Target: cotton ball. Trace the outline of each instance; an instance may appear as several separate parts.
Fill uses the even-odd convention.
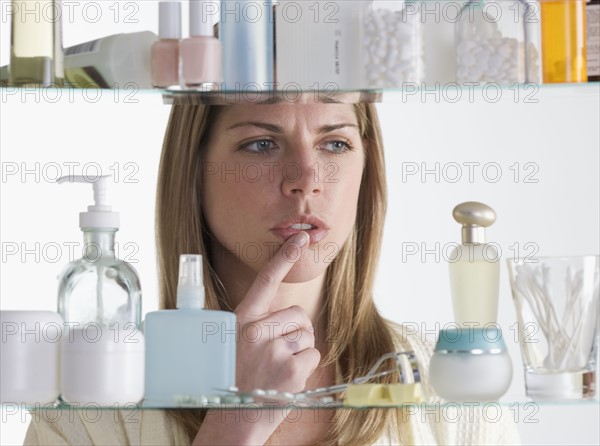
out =
[[[464,66],[469,67],[475,65],[476,60],[474,55],[472,54],[466,54],[462,56],[461,61]]]

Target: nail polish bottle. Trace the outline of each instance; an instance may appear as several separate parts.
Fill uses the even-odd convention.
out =
[[[179,75],[180,53],[179,47],[181,36],[181,3],[177,1],[164,1],[159,3],[159,40],[153,44],[151,51],[152,67],[152,82],[154,87],[161,88],[171,88],[179,85]]]
[[[204,0],[190,0],[190,37],[184,40],[181,45],[182,69],[183,81],[187,89],[195,89],[204,91],[218,89],[222,79],[222,50],[220,41],[214,37],[212,20],[209,11],[213,5]]]

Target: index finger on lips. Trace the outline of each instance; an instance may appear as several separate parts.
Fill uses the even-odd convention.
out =
[[[268,313],[271,304],[282,282],[294,265],[301,258],[302,252],[302,248],[309,242],[309,235],[305,232],[300,232],[289,238],[275,254],[272,260],[260,271],[242,302],[238,306],[235,311],[236,314],[252,315],[259,317]]]

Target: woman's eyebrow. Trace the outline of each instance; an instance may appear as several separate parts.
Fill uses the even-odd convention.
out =
[[[348,123],[339,123],[341,124],[326,125],[319,128],[318,131],[319,134],[329,133],[339,129],[349,127],[354,128],[358,130],[359,128],[360,127],[356,124]]]
[[[251,126],[261,128],[274,133],[284,133],[284,129],[276,125],[268,123],[256,121],[245,121],[236,123],[229,127],[228,130],[234,129],[247,126]],[[318,134],[323,134],[333,132],[333,131],[348,127],[357,129],[358,131],[359,128],[357,124],[347,123],[338,123],[340,124],[325,125],[319,128],[317,131]]]
[[[248,121],[244,121],[232,125],[227,129],[230,130],[247,126],[252,126],[257,127],[276,133],[284,133],[283,128],[276,125],[262,122]]]

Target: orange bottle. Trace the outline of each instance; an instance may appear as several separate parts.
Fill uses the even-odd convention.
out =
[[[586,51],[586,0],[565,0],[559,1],[541,0],[542,49],[543,83],[587,82]]]

